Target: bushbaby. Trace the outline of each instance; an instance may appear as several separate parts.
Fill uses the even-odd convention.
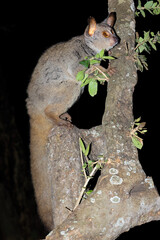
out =
[[[30,143],[31,167],[32,177],[39,214],[43,222],[48,229],[52,229],[54,225],[54,220],[52,214],[51,187],[49,184],[47,175],[46,152],[46,146],[49,133],[53,126],[58,125],[70,125],[71,120],[69,114],[68,116],[67,111],[77,100],[82,92],[80,85],[81,83],[76,80],[76,74],[80,71],[82,67],[79,63],[86,56],[92,56],[104,49],[109,50],[113,48],[118,42],[118,38],[112,28],[115,22],[115,13],[110,13],[107,19],[102,22],[97,24],[94,18],[90,18],[88,27],[87,26],[83,35],[75,37],[68,41],[56,44],[49,48],[40,58],[37,65],[34,70],[28,88],[27,108],[30,119]]]

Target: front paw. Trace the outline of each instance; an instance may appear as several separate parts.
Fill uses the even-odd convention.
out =
[[[110,77],[115,74],[117,70],[116,69],[116,68],[109,66],[106,71]]]

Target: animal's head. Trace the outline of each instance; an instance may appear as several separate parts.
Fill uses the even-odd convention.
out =
[[[113,28],[114,25],[116,20],[116,14],[113,12],[111,12],[107,18],[102,22],[98,24],[97,24],[95,19],[92,17],[90,17],[89,22],[89,24],[86,29],[84,35],[86,44],[97,53],[103,49],[106,49],[107,51],[113,48],[119,41],[119,39],[116,34]]]

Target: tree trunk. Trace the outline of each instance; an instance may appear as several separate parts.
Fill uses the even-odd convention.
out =
[[[131,124],[133,121],[133,100],[132,102],[134,88],[137,82],[137,74],[133,58],[135,38],[134,2],[131,0],[108,0],[109,12],[116,11],[117,15],[116,31],[122,42],[113,50],[112,55],[117,57],[117,60],[113,61],[112,67],[116,67],[117,71],[115,75],[111,78],[108,85],[106,102],[102,125],[88,130],[82,130],[77,128],[69,129],[62,127],[58,127],[52,130],[48,146],[50,170],[51,181],[53,182],[53,191],[56,196],[55,204],[61,201],[62,212],[64,218],[59,220],[62,224],[55,228],[46,238],[48,240],[58,240],[62,239],[69,240],[74,240],[78,239],[85,240],[93,239],[98,240],[110,240],[115,239],[122,233],[137,225],[143,224],[153,220],[160,220],[160,198],[153,184],[152,178],[146,176],[139,162],[137,150],[133,145],[129,135]],[[103,155],[103,159],[109,159],[102,170],[96,186],[92,194],[77,207],[75,211],[71,212],[64,207],[72,209],[74,205],[69,196],[67,203],[61,200],[70,189],[70,196],[74,193],[76,199],[84,181],[81,177],[81,162],[78,141],[79,137],[83,138],[85,143],[92,142],[91,159],[96,160],[98,155]],[[62,189],[60,182],[66,179],[68,185]],[[52,174],[52,171],[60,174],[59,177]],[[55,163],[53,159],[57,159]]]

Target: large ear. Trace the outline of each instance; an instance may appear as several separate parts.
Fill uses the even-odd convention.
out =
[[[116,19],[116,13],[115,12],[111,12],[107,18],[107,24],[112,27],[114,26]]]
[[[88,33],[91,37],[93,35],[96,29],[96,21],[92,16],[91,18],[90,16],[89,21]]]

